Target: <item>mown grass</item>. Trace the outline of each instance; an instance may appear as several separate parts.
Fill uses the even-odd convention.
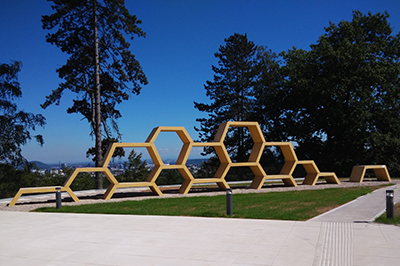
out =
[[[332,188],[320,190],[311,190],[280,192],[237,194],[233,194],[233,218],[268,219],[295,220],[303,221],[311,218],[375,190],[384,186],[372,186],[370,187]],[[179,216],[225,217],[226,217],[226,195],[219,195],[217,196],[183,197],[177,198],[166,198],[148,199],[140,201],[129,201],[72,206],[64,206],[60,209],[51,207],[36,209],[37,212],[91,213],[104,214],[156,215]]]
[[[375,222],[380,223],[388,224],[392,224],[399,225],[400,223],[400,203],[394,206],[394,217],[393,219],[389,218],[386,218],[386,212],[384,213],[375,220]]]

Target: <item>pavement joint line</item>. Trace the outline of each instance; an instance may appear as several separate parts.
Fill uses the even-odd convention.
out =
[[[282,245],[279,250],[275,256],[272,264],[270,265],[274,265],[279,256],[284,252],[283,249],[283,245]],[[294,223],[293,223],[288,234],[286,236],[284,241],[283,242],[283,243],[287,243],[289,237],[295,226],[296,222]]]

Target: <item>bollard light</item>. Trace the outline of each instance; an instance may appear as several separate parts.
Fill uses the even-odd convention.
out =
[[[232,200],[232,188],[228,188],[226,191],[226,201],[227,211],[227,215],[231,216],[233,215]]]
[[[386,190],[386,217],[392,219],[394,219],[394,190]]]
[[[57,187],[56,190],[56,207],[57,209],[61,209],[62,204],[60,203],[62,202],[61,199],[61,187]]]

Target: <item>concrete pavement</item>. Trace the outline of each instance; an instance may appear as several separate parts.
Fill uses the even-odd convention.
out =
[[[318,216],[308,221],[321,222],[370,222],[375,220],[380,215],[385,212],[386,204],[386,190],[393,189],[394,191],[394,203],[400,202],[400,184],[397,185],[376,190],[353,201],[343,205],[337,208]]]
[[[365,215],[367,206],[372,206],[371,202],[380,200],[380,196],[373,194],[381,191],[365,195],[363,200],[358,199],[329,213],[336,213],[325,221],[320,220],[324,215],[306,222],[290,221],[215,218],[147,216],[44,213],[12,212],[0,211],[0,265],[60,265],[67,266],[90,265],[230,265],[234,266],[255,265],[294,265],[298,266],[323,265],[357,266],[400,265],[400,227],[353,221],[368,221],[368,217],[377,215],[376,210],[383,211],[386,205],[376,208],[369,208],[371,214]],[[344,222],[339,217],[346,217],[351,222]]]

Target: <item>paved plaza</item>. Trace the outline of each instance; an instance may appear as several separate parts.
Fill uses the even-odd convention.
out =
[[[309,266],[314,265],[353,265],[357,266],[400,265],[400,227],[396,226],[371,223],[385,208],[385,192],[387,188],[383,188],[306,222],[292,221],[217,218],[151,216],[44,213],[0,211],[0,265],[54,265],[67,266],[90,265],[239,265]],[[395,189],[395,202],[400,201],[400,184],[390,187]]]

